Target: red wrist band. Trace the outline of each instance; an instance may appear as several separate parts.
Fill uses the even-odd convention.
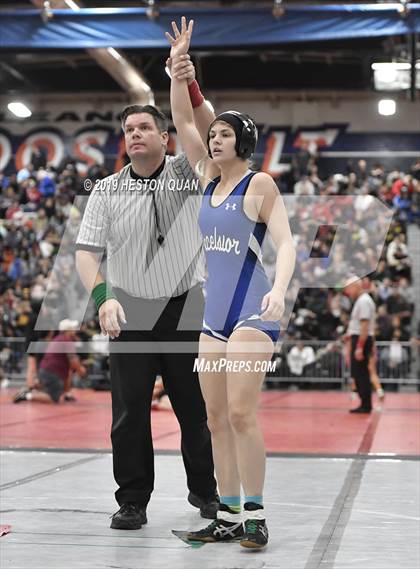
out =
[[[197,81],[195,79],[189,86],[188,84],[188,89],[192,106],[194,108],[201,106],[205,99],[200,90],[200,88]]]
[[[364,343],[362,343],[359,341],[358,340],[356,347],[356,349],[361,349],[362,351],[364,347]]]

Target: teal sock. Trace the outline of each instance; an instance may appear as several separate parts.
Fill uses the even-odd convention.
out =
[[[232,511],[236,513],[240,513],[241,509],[240,500],[240,496],[220,496],[220,503],[223,504],[227,505]]]
[[[250,502],[252,502],[260,505],[263,506],[263,496],[261,495],[255,495],[253,496],[245,496],[245,503]]]

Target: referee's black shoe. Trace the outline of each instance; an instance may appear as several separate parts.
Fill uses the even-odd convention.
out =
[[[138,504],[133,502],[127,502],[122,504],[119,510],[113,515],[110,527],[113,529],[132,530],[140,529],[142,525],[147,524],[146,509]]]
[[[367,414],[371,413],[372,409],[361,406],[358,407],[349,411],[349,412],[354,414]]]
[[[216,493],[206,497],[199,496],[189,491],[188,502],[195,507],[199,508],[201,517],[208,519],[216,519],[219,506],[219,497]]]

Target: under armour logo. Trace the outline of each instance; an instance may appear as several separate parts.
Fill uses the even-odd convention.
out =
[[[226,210],[233,209],[231,210],[236,210],[236,208],[237,204],[235,202],[234,204],[226,203],[225,208]]]

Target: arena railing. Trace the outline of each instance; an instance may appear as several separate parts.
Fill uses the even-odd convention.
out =
[[[0,379],[14,381],[24,380],[26,375],[26,364],[27,356],[26,351],[27,345],[27,341],[25,337],[0,337]]]
[[[299,385],[308,384],[309,387],[332,388],[340,388],[345,389],[350,380],[350,371],[347,367],[345,362],[343,345],[341,341],[302,341],[304,347],[310,347],[313,351],[313,361],[304,367],[300,374],[288,357],[290,352],[300,341],[286,340],[277,344],[275,353],[276,367],[275,371],[267,374],[266,384],[276,384],[280,387],[286,383]],[[399,343],[403,357],[400,363],[391,365],[389,359],[391,347],[391,342],[376,342],[377,350],[377,372],[383,385],[420,387],[420,348],[409,341]],[[26,375],[27,346],[25,337],[0,337],[0,378],[19,383],[24,382]]]
[[[301,341],[285,340],[277,345],[274,357],[276,361],[276,370],[267,376],[266,384],[274,383],[280,385],[286,383],[293,385],[311,384],[321,387],[340,387],[344,390],[350,381],[350,371],[346,365],[344,354],[344,344],[340,341]],[[404,386],[420,386],[420,349],[409,341],[399,342],[401,359],[399,363],[392,362],[390,358],[391,342],[376,341],[377,351],[377,372],[383,385]],[[298,361],[290,355],[291,349],[300,343],[305,347],[312,348],[313,360],[309,357],[309,363],[301,369]],[[392,357],[398,357],[398,350],[392,352]]]

